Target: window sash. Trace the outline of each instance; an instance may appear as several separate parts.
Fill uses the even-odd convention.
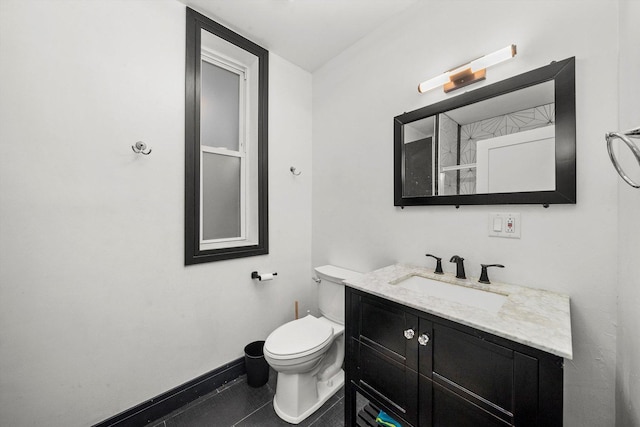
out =
[[[200,199],[200,211],[199,242],[200,250],[215,249],[223,247],[243,246],[247,240],[247,183],[248,177],[247,158],[249,149],[246,139],[248,131],[247,109],[249,104],[247,97],[248,93],[246,86],[248,69],[244,66],[216,52],[203,48],[200,61],[205,61],[212,65],[222,68],[239,76],[239,124],[239,139],[238,143],[239,151],[231,150],[227,148],[204,145],[200,142]],[[204,211],[203,158],[205,153],[217,155],[236,157],[240,159],[240,235],[236,237],[213,239],[205,239],[203,233]]]

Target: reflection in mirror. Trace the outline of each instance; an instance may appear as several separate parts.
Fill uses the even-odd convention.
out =
[[[395,171],[396,205],[445,204],[550,203],[575,203],[575,112],[574,59],[572,58],[533,71],[400,116],[395,118]]]
[[[224,27],[190,9],[187,9],[187,53],[186,104],[185,263],[192,264],[268,253],[267,238],[267,182],[266,167],[267,139],[266,124],[268,52]]]
[[[553,82],[547,82],[438,114],[437,127],[439,154],[436,163],[440,191],[432,193],[444,195],[555,190],[555,144],[554,135],[555,111]],[[531,131],[542,127],[548,128],[548,132]],[[414,121],[404,127],[413,127]]]
[[[403,195],[408,196],[426,196],[437,194],[436,186],[437,182],[434,178],[434,160],[436,156],[434,140],[435,124],[435,117],[428,117],[405,125],[404,132],[404,177]]]

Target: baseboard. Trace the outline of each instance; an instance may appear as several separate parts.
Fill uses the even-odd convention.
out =
[[[134,427],[146,425],[167,415],[177,409],[213,391],[222,385],[246,373],[244,356],[198,377],[162,394],[97,424],[92,427]]]

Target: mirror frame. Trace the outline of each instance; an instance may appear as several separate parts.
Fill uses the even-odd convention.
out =
[[[575,100],[575,57],[571,57],[507,79],[395,117],[394,122],[394,206],[437,205],[485,205],[508,204],[542,204],[546,207],[550,204],[576,204],[576,123]],[[555,190],[500,193],[493,193],[458,195],[445,195],[410,197],[403,196],[403,188],[404,170],[403,166],[404,134],[403,125],[448,111],[542,83],[553,80],[555,91],[555,111],[556,115],[555,130],[556,147],[555,152]]]
[[[201,14],[187,7],[186,12],[186,60],[185,95],[185,265],[195,264],[251,256],[268,254],[268,79],[268,51],[256,44]],[[200,209],[200,80],[201,30],[205,30],[258,57],[259,61],[258,78],[258,189],[258,243],[241,246],[202,250],[199,245]]]

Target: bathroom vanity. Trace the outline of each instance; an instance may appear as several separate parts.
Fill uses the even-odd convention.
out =
[[[398,264],[346,281],[346,351],[345,414],[347,426],[374,426],[378,410],[383,410],[404,426],[474,426],[562,426],[563,359],[572,359],[569,297],[557,293],[505,284],[484,285],[470,280],[460,280],[448,275],[435,275],[427,269]]]

